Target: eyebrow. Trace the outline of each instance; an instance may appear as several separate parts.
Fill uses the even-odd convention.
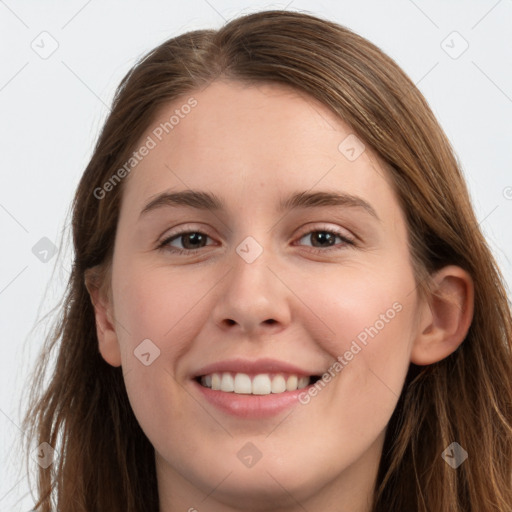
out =
[[[323,191],[311,192],[305,191],[292,194],[288,197],[281,200],[278,206],[278,213],[283,213],[292,209],[307,208],[316,208],[330,206],[339,206],[356,208],[360,208],[378,220],[380,220],[375,210],[368,202],[357,196],[351,194]],[[223,201],[213,193],[188,189],[190,190],[175,192],[165,192],[158,195],[149,201],[140,213],[140,217],[147,213],[162,207],[173,207],[184,206],[201,210],[221,211],[226,209]]]

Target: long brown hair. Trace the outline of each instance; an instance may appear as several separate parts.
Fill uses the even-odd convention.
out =
[[[60,455],[51,467],[38,469],[36,510],[134,512],[159,510],[153,447],[140,428],[130,406],[123,381],[122,369],[109,366],[99,354],[93,307],[84,280],[86,270],[96,267],[107,271],[111,261],[123,188],[122,180],[101,200],[94,194],[122,167],[162,106],[222,78],[248,83],[275,82],[288,85],[319,100],[352,127],[353,131],[379,155],[387,167],[399,197],[408,224],[409,244],[420,294],[428,291],[428,275],[447,264],[459,265],[471,275],[475,288],[474,318],[466,338],[458,350],[438,363],[422,367],[411,364],[403,391],[388,426],[373,501],[373,512],[406,511],[437,512],[512,511],[512,399],[511,312],[503,280],[476,220],[459,164],[447,139],[423,96],[396,63],[372,43],[338,24],[308,14],[275,10],[255,13],[232,20],[219,30],[196,30],[168,40],[147,54],[123,79],[116,92],[113,105],[74,197],[72,221],[74,260],[62,312],[40,358],[33,383],[30,406],[24,423],[29,439],[56,447]],[[454,470],[440,455],[455,440],[470,454],[468,460]]]

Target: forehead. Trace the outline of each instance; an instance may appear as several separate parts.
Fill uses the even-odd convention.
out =
[[[150,139],[152,148],[129,175],[125,193],[130,199],[130,203],[142,207],[142,201],[166,189],[175,188],[185,189],[189,188],[215,190],[229,201],[230,192],[241,203],[257,195],[258,189],[265,189],[269,198],[273,191],[323,189],[341,189],[359,194],[372,196],[381,188],[387,188],[388,198],[391,193],[389,176],[376,154],[354,134],[350,127],[318,100],[285,85],[269,83],[250,85],[238,82],[217,81],[202,90],[195,90],[162,107],[140,140],[138,147]]]

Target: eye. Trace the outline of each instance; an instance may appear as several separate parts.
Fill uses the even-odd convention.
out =
[[[351,238],[348,237],[343,233],[336,230],[328,229],[314,229],[302,234],[298,241],[309,238],[312,243],[312,252],[324,253],[333,250],[340,250],[347,246],[355,246],[355,241]],[[342,242],[340,248],[340,244],[336,244],[336,237]]]
[[[159,244],[158,248],[167,250],[179,254],[194,254],[204,247],[207,239],[210,238],[207,234],[199,231],[181,231],[183,232],[176,233],[166,238]],[[171,244],[174,242],[180,242],[183,248],[176,247]]]

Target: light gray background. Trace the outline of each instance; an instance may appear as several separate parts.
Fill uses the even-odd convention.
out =
[[[275,8],[306,11],[325,16],[365,36],[394,58],[420,88],[450,139],[464,169],[478,218],[508,283],[512,285],[512,235],[509,228],[512,211],[512,183],[511,160],[512,136],[512,0],[453,1],[449,2],[418,0],[369,1],[299,1],[277,3],[218,0],[160,1],[124,1],[74,0],[66,2],[0,0],[0,159],[0,220],[2,244],[0,254],[0,511],[29,510],[32,506],[16,442],[20,437],[20,397],[42,339],[47,321],[35,328],[35,321],[54,307],[62,294],[71,262],[70,248],[61,241],[61,233],[68,224],[68,209],[75,189],[87,162],[118,83],[138,57],[166,39],[194,28],[217,28],[240,13]],[[45,263],[31,249],[45,236],[61,250]],[[48,57],[53,44],[59,47]]]

